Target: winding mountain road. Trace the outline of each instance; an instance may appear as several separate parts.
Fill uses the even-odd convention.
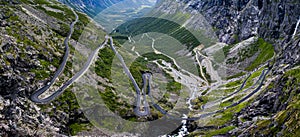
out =
[[[110,46],[113,51],[118,58],[121,63],[124,70],[126,74],[129,78],[131,81],[133,85],[137,95],[136,99],[135,103],[136,102],[135,106],[137,106],[134,109],[134,113],[138,116],[145,116],[150,114],[150,110],[149,105],[146,99],[146,95],[147,94],[143,93],[144,97],[144,101],[143,99],[144,104],[142,108],[144,109],[142,111],[141,108],[141,90],[138,85],[131,73],[126,65],[126,64],[123,58],[118,52],[115,48],[114,46],[112,37],[110,37]],[[142,91],[143,92],[144,92],[146,83],[144,80],[144,85]]]
[[[229,106],[224,108],[225,109],[227,109],[235,106],[247,100],[248,99],[260,90],[260,89],[263,85],[263,83],[265,79],[267,74],[269,73],[270,69],[264,69],[262,73],[262,75],[263,75],[260,83],[259,86],[246,96],[238,101]],[[265,72],[266,71],[268,72]]]
[[[152,73],[145,73],[142,75],[143,85],[142,91],[139,87],[137,83],[126,65],[124,60],[122,56],[118,52],[115,48],[113,42],[113,38],[109,36],[105,36],[105,41],[99,45],[97,49],[92,52],[83,68],[77,73],[69,80],[61,86],[58,90],[48,97],[43,99],[39,99],[39,96],[45,92],[55,83],[56,79],[60,76],[64,69],[66,65],[70,50],[69,47],[68,42],[74,30],[74,26],[78,20],[78,16],[75,11],[72,10],[76,16],[76,20],[70,24],[70,30],[67,36],[64,41],[64,45],[66,46],[65,50],[65,54],[63,58],[62,62],[60,66],[52,78],[52,79],[47,85],[36,91],[31,95],[31,101],[38,103],[47,103],[53,100],[61,94],[72,84],[82,76],[88,69],[92,63],[100,49],[102,49],[108,42],[110,39],[110,47],[113,51],[120,61],[125,72],[131,81],[133,85],[137,95],[136,100],[136,106],[134,109],[134,113],[138,116],[145,116],[150,115],[150,109],[149,104],[146,97],[146,89],[151,101],[151,105],[160,112],[165,115],[169,117],[174,119],[187,120],[195,120],[209,116],[223,111],[227,109],[235,106],[243,102],[252,96],[260,90],[262,86],[266,76],[270,70],[269,68],[266,73],[266,69],[263,70],[261,75],[257,81],[252,87],[260,81],[260,85],[249,94],[240,100],[222,109],[202,114],[198,117],[188,118],[183,118],[175,117],[169,114],[162,108],[158,104],[154,103],[151,91]],[[245,85],[248,79],[252,75],[249,75],[244,81],[240,88],[236,91],[230,95],[226,96],[226,98],[231,96],[241,91]],[[141,99],[141,95],[143,95],[143,100]],[[208,82],[207,81],[200,79],[204,82]],[[177,62],[172,58],[175,63]],[[142,103],[144,105],[141,107]],[[162,54],[161,52],[158,53]]]
[[[62,62],[59,67],[58,69],[52,78],[52,80],[51,81],[47,83],[47,85],[41,88],[36,91],[31,95],[31,99],[33,102],[40,103],[45,103],[50,101],[59,95],[57,92],[47,98],[42,100],[37,97],[39,96],[49,89],[55,82],[56,80],[61,74],[64,70],[65,66],[66,66],[67,62],[70,52],[69,46],[68,44],[69,40],[71,37],[74,31],[74,26],[78,21],[78,16],[76,12],[72,9],[72,11],[74,14],[76,18],[75,21],[70,24],[70,30],[67,36],[64,41],[65,49],[65,53],[63,57]]]
[[[105,41],[100,45],[99,45],[97,49],[93,51],[91,55],[89,56],[87,61],[82,69],[77,73],[69,80],[56,91],[52,94],[46,98],[42,99],[39,98],[39,96],[48,90],[55,82],[57,78],[63,71],[66,65],[67,60],[69,55],[69,47],[68,42],[74,30],[74,26],[75,24],[78,20],[78,16],[75,11],[73,11],[76,17],[76,20],[70,25],[70,29],[69,33],[64,42],[64,44],[66,47],[65,54],[63,58],[63,61],[50,82],[47,85],[36,91],[31,95],[31,100],[36,103],[47,103],[53,100],[61,94],[72,84],[82,76],[88,69],[92,63],[92,62],[96,57],[96,56],[100,49],[101,49],[107,44],[108,40],[109,37],[107,36],[105,37]]]
[[[150,74],[143,74],[143,79],[144,83],[148,78],[148,95],[150,96],[151,102],[151,103],[155,109],[156,109],[163,114],[173,119],[190,120],[196,120],[207,117],[208,116],[221,112],[225,111],[225,110],[240,104],[245,101],[251,97],[260,90],[263,84],[267,74],[268,74],[271,69],[269,68],[267,68],[263,70],[259,78],[255,84],[254,85],[258,84],[259,80],[260,82],[260,83],[258,87],[256,88],[250,93],[238,101],[230,105],[225,107],[222,109],[217,110],[213,112],[210,112],[202,114],[199,117],[185,118],[174,117],[174,116],[168,114],[167,111],[166,111],[158,105],[159,104],[154,103],[153,98],[151,94],[151,79],[152,75]],[[241,87],[236,93],[240,91],[244,86],[247,81],[251,75],[249,75],[244,81]],[[266,71],[268,72],[265,72]]]

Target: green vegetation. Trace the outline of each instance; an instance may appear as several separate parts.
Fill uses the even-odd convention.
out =
[[[49,68],[48,68],[50,65],[51,64],[56,67],[58,66],[60,62],[59,61],[55,55],[55,58],[52,60],[54,61],[46,60],[49,54],[47,51],[49,47],[43,45],[42,47],[38,40],[36,40],[31,38],[30,35],[25,35],[27,31],[26,29],[22,27],[21,22],[18,18],[19,17],[12,14],[11,10],[7,10],[5,14],[8,16],[9,16],[8,21],[10,22],[14,22],[15,25],[10,26],[12,27],[7,27],[6,29],[9,35],[14,37],[19,45],[20,44],[22,43],[25,46],[21,47],[20,46],[21,50],[25,50],[23,47],[29,46],[40,51],[39,56],[45,59],[39,59],[41,66],[42,67],[34,68],[30,68],[30,72],[36,73],[35,74],[37,80],[42,80],[49,77],[51,74]],[[26,57],[27,55],[23,53],[20,56]],[[29,58],[24,58],[24,60],[28,59]],[[15,51],[9,51],[12,53]]]
[[[193,108],[193,109],[197,109],[196,110],[201,108],[202,105],[206,104],[209,100],[210,99],[206,96],[202,96],[198,97],[196,99],[192,100]]]
[[[221,103],[220,106],[222,108],[229,106],[233,103],[233,99],[234,98],[230,99],[227,101]]]
[[[241,72],[239,73],[238,73],[234,75],[227,77],[227,79],[231,79],[240,77],[246,74],[245,72]]]
[[[245,70],[250,71],[256,68],[261,64],[272,58],[274,55],[274,49],[273,45],[268,43],[261,38],[260,37],[256,43],[255,43],[259,48],[260,53],[259,54],[255,60],[254,60],[250,66],[245,69]]]
[[[201,93],[202,96],[208,94],[206,93],[210,90],[208,89],[204,91]]]
[[[229,58],[226,62],[226,64],[234,64],[238,58],[236,57],[231,57],[233,58]]]
[[[246,83],[244,88],[242,89],[245,89],[251,86],[255,83],[257,82],[255,81],[254,80],[254,79],[259,77],[262,73],[262,71],[266,68],[263,67],[258,70],[252,73],[250,77],[248,79]]]
[[[101,58],[97,60],[95,64],[96,64],[95,71],[98,76],[102,76],[101,77],[110,79],[111,71],[111,67],[114,56],[114,54],[112,50],[108,47],[106,47],[102,49],[99,52],[98,57]]]
[[[151,13],[149,14],[153,14],[150,16],[155,17],[162,18],[168,20],[173,21],[179,24],[184,24],[186,20],[187,21],[190,17],[191,19],[191,15],[187,13],[177,12],[174,14],[164,14],[160,12],[156,12],[155,14]]]
[[[244,95],[243,94],[239,94],[237,95],[233,95],[235,96],[230,99],[226,101],[221,103],[220,106],[222,108],[229,106],[235,102],[239,101],[243,96],[244,98]]]
[[[85,124],[79,123],[75,123],[70,125],[69,126],[70,130],[70,134],[73,136],[77,134],[79,132],[83,131],[90,130],[90,128],[91,124]]]
[[[253,55],[257,55],[256,59],[251,63],[251,65],[244,69],[247,71],[251,71],[258,67],[260,65],[264,63],[274,56],[274,47],[270,44],[265,41],[261,38],[257,38],[259,39],[254,43],[238,51],[238,56],[237,56],[227,59],[226,63],[228,64],[232,64],[245,61],[246,59],[255,56]],[[223,50],[226,57],[227,57],[228,54],[233,45],[231,45],[223,47]]]
[[[40,63],[40,67],[32,67],[27,69],[35,74],[35,82],[40,80],[44,80],[47,78],[51,78],[52,72],[50,72],[49,66],[52,65],[57,68],[59,66],[61,57],[57,56],[54,52],[62,54],[64,50],[57,46],[57,41],[53,41],[53,39],[47,39],[44,41],[40,41],[34,37],[37,35],[41,35],[45,30],[36,26],[23,22],[12,12],[10,8],[7,8],[5,14],[9,17],[7,21],[14,25],[12,25],[6,28],[8,34],[16,39],[17,44],[23,46],[17,46],[22,52],[18,55],[26,61],[30,61],[30,55],[25,52],[27,47],[38,51],[37,55]],[[86,118],[84,117],[83,113],[78,114],[79,105],[77,103],[75,95],[68,89],[62,95],[52,102],[53,105],[48,104],[46,105],[40,105],[43,111],[53,118],[57,118],[57,115],[62,112],[66,113],[71,118],[76,118],[74,119],[61,119],[61,123],[67,125],[65,126],[69,128],[63,128],[61,132],[70,133],[70,135],[74,135],[78,132],[83,130],[87,130],[91,125],[87,120],[81,121]],[[22,2],[26,3],[37,4],[49,4],[49,1],[38,0],[40,1],[35,0],[36,3],[32,3],[26,0],[22,0]],[[57,33],[53,33],[48,37],[57,38],[60,40],[61,36]],[[65,29],[61,29],[61,31],[66,31],[66,34],[69,30],[69,28],[66,24],[61,24],[61,26],[65,25]],[[66,69],[70,71],[71,65],[68,61]],[[11,51],[7,51],[15,54],[13,50]],[[59,81],[58,84],[62,84],[62,81]]]
[[[249,102],[245,102],[243,103],[242,103],[238,105],[228,109],[220,113],[215,115],[215,117],[218,116],[220,116],[220,118],[215,118],[208,123],[208,125],[219,126],[225,125],[226,124],[233,120],[234,116],[234,114],[240,112],[243,108],[247,107],[245,106],[251,103]]]
[[[212,137],[212,136],[225,134],[234,129],[236,127],[234,126],[229,126],[219,129],[215,130],[211,130],[207,132],[204,133],[204,136],[207,137]]]
[[[71,9],[64,5],[50,5],[46,3],[43,3],[48,5],[43,5],[54,9],[56,9],[61,11],[63,12],[58,12],[50,11],[45,8],[44,7],[39,5],[37,6],[36,7],[41,10],[45,12],[48,15],[58,19],[64,22],[71,22],[71,20],[75,20],[75,16]]]
[[[33,0],[33,3],[38,4],[48,4],[50,3],[46,0]]]
[[[169,35],[187,46],[187,49],[191,50],[201,44],[193,34],[191,33],[186,29],[180,25],[174,22],[168,20],[156,18],[148,17],[144,17],[146,18],[140,18],[133,20],[127,22],[116,28],[115,33],[112,34],[114,35],[127,36],[131,35],[132,36],[149,32],[156,32],[165,34]]]
[[[166,89],[168,89],[166,90],[174,93],[178,95],[179,95],[179,91],[183,88],[182,87],[181,83],[176,82],[173,78],[172,80],[168,82],[167,87]]]
[[[41,67],[35,68],[30,69],[31,72],[35,73],[35,78],[38,80],[43,80],[43,79],[51,77],[51,76],[53,73],[52,71],[51,73],[49,67],[51,63],[54,67],[58,68],[60,63],[60,60],[58,58],[60,57],[55,57],[52,61],[44,60],[43,59],[39,60],[40,62]]]
[[[74,31],[72,35],[72,37],[73,39],[78,40],[85,28],[89,23],[90,21],[87,16],[87,15],[84,14],[79,12],[76,12],[78,16],[78,20],[79,19],[77,23],[76,23],[74,27]]]
[[[240,86],[241,85],[243,81],[242,80],[238,80],[236,81],[230,82],[223,86],[226,87],[233,87]]]
[[[299,116],[300,114],[300,97],[299,92],[298,92],[296,87],[298,87],[300,82],[300,70],[298,67],[297,69],[293,69],[286,72],[281,80],[281,82],[285,82],[285,87],[283,87],[284,91],[284,95],[280,97],[280,102],[284,102],[288,104],[286,108],[275,115],[275,121],[279,124],[277,125],[273,125],[273,126],[270,131],[271,132],[275,134],[276,133],[280,131],[282,126],[283,126],[287,127],[283,130],[283,134],[287,136],[294,136],[299,134],[300,132],[299,122],[300,120]],[[267,125],[262,125],[262,127],[267,127],[271,125],[273,123],[271,123]],[[287,98],[291,97],[290,98],[290,99]]]
[[[220,126],[221,126],[229,122],[233,119],[234,115],[234,113],[230,111],[226,111],[218,115],[221,115],[221,118],[216,118],[212,121],[209,122],[209,125]]]
[[[68,25],[64,23],[58,24],[62,28],[57,33],[53,33],[52,28],[40,26],[31,23],[27,20],[21,20],[16,13],[21,12],[20,5],[15,5],[11,6],[5,6],[1,7],[1,14],[5,16],[5,19],[10,25],[4,28],[6,30],[6,34],[13,38],[11,39],[16,41],[16,44],[12,44],[4,54],[11,54],[14,58],[18,57],[22,61],[18,61],[24,68],[25,72],[21,72],[21,74],[29,78],[32,73],[36,74],[31,84],[40,82],[52,77],[53,72],[51,72],[49,66],[53,65],[57,69],[61,61],[61,57],[64,53],[64,46],[60,45],[60,43],[65,35],[70,29]],[[76,100],[75,96],[69,88],[65,92],[50,104],[38,105],[42,108],[41,112],[48,114],[53,120],[59,120],[60,125],[65,125],[65,128],[61,128],[59,132],[73,135],[83,130],[88,130],[92,126],[85,117],[83,113],[78,109],[80,108]],[[68,16],[74,18],[73,12],[69,9],[62,5],[54,5],[54,0],[33,0],[33,3],[29,0],[21,0],[22,3],[34,5],[28,5],[37,9],[39,5],[45,4],[49,7],[61,10]],[[49,11],[47,15],[53,15],[63,22],[67,22],[68,18],[61,20],[63,16]],[[64,74],[70,74],[72,66],[73,65],[68,61],[65,69]],[[41,39],[36,35],[40,36],[43,34],[48,34],[48,36]],[[63,79],[55,83],[60,86],[63,83]],[[5,64],[10,62],[4,58]],[[40,66],[34,65],[40,62]],[[25,82],[20,82],[23,84],[29,84]],[[74,48],[70,46],[72,52]],[[27,62],[29,63],[22,63]],[[67,117],[60,117],[65,116]]]
[[[209,83],[212,83],[213,81],[212,82],[211,77],[208,73],[206,69],[206,67],[202,66],[202,71],[205,77]]]
[[[149,62],[156,60],[163,60],[167,62],[172,64],[172,67],[178,70],[178,69],[175,65],[173,61],[169,58],[161,54],[156,54],[152,52],[151,53],[147,53],[142,55],[143,56],[138,58],[131,64],[130,69],[130,70],[132,74],[135,79],[139,84],[141,87],[142,79],[142,75],[141,71],[149,71],[149,68],[147,68],[148,61]],[[171,81],[169,81],[167,88],[168,91],[178,91],[179,87],[181,88],[178,83],[173,80]],[[167,78],[172,79],[174,79],[170,76]],[[147,58],[147,60],[144,59]]]
[[[252,44],[244,48],[239,50],[238,53],[238,58],[237,62],[241,62],[248,58],[249,58],[253,56],[259,51],[259,47],[258,43],[254,43],[256,44]]]
[[[224,55],[224,51],[222,50],[217,50],[219,51],[215,51],[213,55],[212,55],[215,62],[219,63],[223,63],[224,60],[226,55]]]
[[[50,77],[50,72],[42,69],[32,69],[31,72],[35,73],[35,78],[39,80],[42,80],[48,77]]]
[[[120,98],[117,94],[113,92],[114,89],[110,87],[106,86],[102,84],[102,85],[106,87],[105,91],[103,92],[100,91],[99,93],[107,107],[112,111],[120,114],[120,116],[126,119],[133,121],[139,121],[135,115],[130,111],[132,107]],[[146,54],[145,54],[141,57],[135,59],[135,61],[131,63],[131,65],[129,69],[135,79],[141,88],[142,84],[142,76],[141,71],[145,71],[153,69],[154,68],[149,68],[147,67],[149,64],[154,65],[156,64],[148,62],[156,60],[160,60],[173,61],[168,58],[162,55],[160,55],[153,53],[148,53]],[[97,75],[110,79],[111,75],[111,70],[112,62],[114,57],[114,53],[109,48],[105,48],[100,51],[99,55],[100,59],[96,62],[96,66],[95,70],[97,74]],[[173,93],[179,95],[179,91],[181,90],[181,84],[175,81],[169,74],[165,73],[164,74],[168,80],[168,83],[166,84],[167,92],[162,99],[158,101],[158,104],[165,109],[168,110],[172,109],[174,105],[168,101],[169,96],[170,98],[170,93]],[[152,111],[152,116],[157,118],[162,114],[158,114],[161,112],[156,111]],[[147,58],[146,60],[144,59]]]
[[[177,70],[179,70],[179,69],[169,57],[168,59],[168,57],[161,54],[155,54],[154,52],[150,52],[150,53],[143,54],[142,56],[145,58],[147,58],[147,61],[145,59],[144,62],[146,61],[146,62],[157,60],[163,60],[169,63],[171,63],[173,68]]]
[[[142,72],[140,71],[147,71],[148,69],[148,71],[150,70],[146,67],[147,63],[143,58],[137,58],[136,61],[134,61],[131,65],[129,69],[130,69],[130,71],[132,74],[134,78],[140,87],[142,86]]]
[[[227,57],[230,51],[230,49],[235,45],[227,45],[229,46],[225,46],[224,45],[223,50],[225,57]]]
[[[239,42],[240,42],[239,37],[237,34],[234,34],[233,36],[235,40],[234,43],[235,44]]]
[[[204,75],[204,78],[203,75],[202,76],[201,72],[199,64],[196,64],[196,68],[198,73],[198,76],[203,79],[207,79],[209,81],[207,82],[212,82],[210,75],[206,72],[206,67],[203,66],[201,67]]]
[[[286,72],[284,76],[286,78],[294,78],[294,82],[296,83],[300,83],[300,70],[298,67],[297,69],[293,69]],[[291,86],[292,82],[292,80],[288,80],[287,85],[287,86]]]
[[[68,88],[63,94],[53,101],[52,102],[51,104],[39,105],[41,107],[42,111],[46,112],[50,117],[56,118],[59,113],[63,112],[69,115],[69,117],[77,117],[74,119],[61,119],[61,123],[66,125],[69,128],[63,129],[62,128],[62,132],[68,133],[71,135],[75,135],[79,132],[84,130],[88,130],[91,129],[92,125],[88,120],[83,120],[85,121],[81,120],[86,118],[82,112],[78,114],[80,107],[76,99],[76,97],[74,93],[70,90],[72,88]]]
[[[251,75],[247,80],[243,89],[242,90],[247,88],[251,86],[255,83],[257,82],[255,81],[254,80],[254,79],[260,76],[263,70],[264,69],[266,68],[262,67],[261,69],[257,70],[257,71],[252,73]],[[241,86],[241,84],[245,81],[243,80],[238,80],[236,81],[230,82],[222,86],[223,87],[236,87]],[[240,73],[238,74],[231,77],[241,76],[245,74],[244,73]]]
[[[55,0],[17,0],[25,4],[50,4],[50,2],[56,4],[61,4]]]
[[[27,4],[31,4],[35,5],[36,8],[42,11],[48,15],[57,19],[61,21],[62,22],[58,22],[60,27],[59,29],[53,30],[54,31],[64,37],[66,37],[70,29],[69,26],[69,24],[75,20],[75,16],[71,9],[65,5],[62,4],[56,1],[50,0],[52,1],[42,0],[35,0],[31,1],[27,0],[21,0],[21,2]],[[79,18],[78,22],[75,24],[74,29],[72,36],[73,39],[78,40],[85,27],[89,22],[90,21],[86,15],[82,13],[78,12],[76,12]],[[62,12],[57,12],[51,11],[46,9],[45,6],[47,7],[61,11]]]
[[[61,96],[57,98],[55,102],[58,104],[55,104],[57,109],[64,110],[64,112],[72,111],[80,108],[79,104],[77,102],[75,94],[70,90],[72,88],[68,89],[67,89]],[[58,102],[62,103],[63,104],[59,104]]]
[[[249,58],[255,55],[259,50],[259,46],[257,42],[255,43],[250,45],[242,49],[238,50],[238,56],[236,57],[229,58],[226,63],[229,64],[233,64],[237,62],[241,62],[248,58]],[[230,50],[234,45],[235,44],[231,45],[230,45],[223,47],[223,49],[225,57],[227,57],[229,52],[230,52]]]
[[[277,99],[280,106],[286,106],[280,111],[275,113],[275,114],[272,119],[264,120],[259,120],[251,127],[250,132],[251,134],[255,134],[259,133],[263,136],[274,136],[278,135],[279,131],[282,135],[287,136],[296,136],[300,134],[300,126],[299,128],[300,120],[299,116],[300,114],[300,97],[299,92],[296,87],[300,86],[299,85],[300,79],[300,70],[298,67],[297,69],[293,69],[288,71],[275,83],[266,89],[269,90],[274,90],[271,88],[276,88],[276,90],[278,90],[282,91],[279,95]],[[284,86],[283,87],[279,86],[273,86],[279,83]]]
[[[112,92],[113,88],[109,87],[106,87],[105,91],[103,92],[100,91],[99,93],[104,102],[109,109],[114,112],[127,112],[126,110],[122,110],[123,107],[124,109],[124,107],[128,109],[130,105],[123,101],[121,102],[119,101],[120,97],[119,97]],[[124,113],[123,116],[125,115]]]
[[[178,69],[174,64],[172,60],[165,56],[161,54],[149,53],[146,54],[144,54],[143,57],[137,59],[136,62],[132,63],[132,65],[130,68],[130,70],[135,78],[139,83],[142,83],[141,74],[142,76],[141,71],[150,70],[145,66],[147,66],[147,62],[148,62],[160,59],[160,60],[164,60],[167,62],[172,63],[172,65],[175,69],[179,70]],[[175,81],[169,74],[166,73],[164,74],[169,80],[167,84],[167,91],[177,93],[175,94],[179,94],[179,90],[181,89],[181,84]],[[143,60],[146,58],[147,58],[147,60]],[[136,74],[138,75],[135,75]]]
[[[40,4],[44,4],[42,5],[44,6],[38,5],[36,7],[44,12],[48,15],[53,17],[65,23],[61,23],[60,21],[60,29],[58,30],[53,30],[56,32],[65,37],[66,37],[70,29],[69,26],[69,24],[75,20],[75,16],[71,9],[66,6],[61,4],[59,5],[54,5],[46,2],[46,3],[41,2]],[[83,33],[84,28],[89,22],[90,21],[86,15],[82,13],[78,12],[76,12],[78,16],[79,20],[78,21],[74,26],[74,31],[72,35],[72,38],[76,40],[78,40],[81,35],[82,31]],[[62,11],[60,12],[56,12],[47,10],[47,9],[43,7],[46,6],[55,9]]]

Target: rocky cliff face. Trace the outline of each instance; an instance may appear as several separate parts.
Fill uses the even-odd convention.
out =
[[[285,134],[296,135],[299,131],[298,127],[294,127],[289,125],[290,124],[294,125],[293,120],[296,124],[299,120],[296,115],[300,112],[298,109],[291,106],[297,102],[299,85],[297,82],[299,78],[299,75],[292,76],[291,74],[294,74],[299,71],[298,66],[300,62],[300,37],[299,39],[300,30],[295,30],[300,14],[300,2],[293,0],[279,0],[275,1],[271,0],[180,0],[172,2],[183,4],[182,9],[185,11],[199,11],[213,27],[220,42],[231,44],[245,40],[253,36],[257,36],[266,40],[274,46],[276,53],[275,62],[273,68],[271,77],[274,77],[268,88],[263,91],[251,104],[240,112],[235,114],[236,119],[231,122],[238,127],[229,134],[224,133],[224,135],[239,135],[243,136],[264,135],[280,136]],[[174,7],[170,6],[163,9],[163,11],[160,6],[157,10],[168,12]],[[291,35],[296,34],[294,37]]]
[[[89,129],[90,124],[81,111],[72,92],[68,91],[51,104],[42,106],[36,105],[27,99],[30,94],[48,81],[50,75],[56,71],[63,53],[63,47],[62,42],[68,30],[68,25],[74,18],[67,8],[53,0],[43,1],[37,5],[35,0],[0,0],[0,91],[0,136],[55,136],[74,135],[81,129]],[[271,74],[272,79],[261,93],[246,106],[232,116],[232,120],[219,126],[202,127],[198,125],[188,126],[194,129],[218,129],[230,126],[235,126],[224,133],[218,133],[224,135],[248,136],[263,135],[272,135],[299,134],[299,88],[300,38],[300,28],[295,29],[300,16],[300,2],[295,0],[177,0],[160,0],[156,10],[167,13],[173,13],[177,7],[187,13],[198,12],[202,14],[194,17],[194,21],[189,22],[190,27],[201,28],[211,25],[219,42],[231,44],[245,40],[253,36],[260,37],[271,43],[275,48],[277,53]],[[122,0],[85,1],[81,0],[59,0],[93,16],[103,9]],[[75,30],[75,34],[72,41],[77,40],[88,18],[81,16],[81,20]],[[72,70],[67,70],[62,77],[68,79],[72,74]],[[199,20],[204,18],[207,22],[200,24]],[[104,134],[100,131],[96,131],[95,135]],[[64,14],[68,18],[62,18]],[[88,126],[79,125],[83,123]]]
[[[264,38],[274,43],[274,46],[278,54],[277,67],[283,64],[288,66],[288,68],[291,68],[297,64],[299,64],[300,59],[299,56],[299,29],[295,31],[297,22],[300,18],[300,4],[298,1],[288,0],[283,0],[279,1],[265,1],[261,2],[261,12],[260,21],[259,36]],[[293,39],[292,35],[295,33],[296,35]]]
[[[161,1],[160,5],[156,9],[161,12],[171,14],[178,9],[184,12],[192,13],[196,11],[202,14],[214,30],[219,42],[223,42],[229,44],[233,44],[247,39],[251,37],[256,36],[264,39],[273,45],[276,51],[276,55],[271,77],[275,78],[269,83],[269,87],[262,92],[249,106],[245,108],[240,112],[236,113],[231,123],[237,127],[232,132],[222,133],[225,135],[236,135],[249,136],[257,135],[261,133],[265,135],[282,135],[287,133],[287,130],[292,131],[291,135],[295,135],[298,128],[290,126],[286,123],[293,121],[300,121],[295,116],[300,112],[290,105],[296,103],[292,101],[298,97],[297,89],[299,88],[296,82],[299,77],[288,75],[297,72],[294,67],[300,64],[299,52],[300,48],[299,35],[300,30],[295,30],[300,13],[300,5],[299,1],[289,0],[280,0],[276,1],[268,0],[178,0],[176,1]],[[231,126],[228,123],[221,126]],[[291,89],[286,85],[293,85]],[[288,74],[281,75],[287,71]],[[199,129],[204,129],[200,125]],[[284,115],[289,113],[291,116]],[[296,33],[295,37],[291,36]],[[214,127],[207,127],[209,129]],[[288,70],[292,68],[293,70]]]
[[[220,42],[229,43],[234,43],[239,41],[244,40],[250,37],[258,34],[260,10],[258,7],[258,2],[254,0],[180,0],[176,1],[172,1],[172,3],[181,3],[184,11],[192,12],[195,10],[201,13],[205,18],[214,28],[216,34]],[[170,10],[175,7],[169,6],[163,10]]]
[[[235,115],[236,119],[232,122],[239,128],[232,130],[230,134],[233,135],[250,136],[254,135],[261,136],[297,136],[299,133],[299,108],[299,74],[299,67],[286,71],[284,75],[277,77],[268,87],[264,92],[257,97],[253,103],[245,108],[240,112]]]
[[[58,99],[47,105],[37,105],[29,100],[30,95],[36,90],[47,83],[58,67],[64,54],[64,49],[63,41],[69,30],[69,24],[76,18],[70,8],[54,0],[44,1],[22,0],[0,0],[0,92],[0,136],[62,136],[75,134],[83,128],[87,129],[89,124],[83,114],[79,109],[75,96],[70,90],[64,93],[62,98]],[[89,21],[86,15],[78,13],[80,20],[75,26],[75,30],[70,41],[71,44],[78,38],[83,28]],[[69,60],[66,70],[58,81],[63,82],[73,75]],[[71,49],[71,53],[70,60],[74,53],[74,49]],[[61,85],[56,85],[50,90],[54,90]],[[84,123],[86,126],[79,125]]]
[[[214,28],[216,30],[216,34],[221,42],[230,43],[234,43],[239,41],[244,40],[252,36],[256,36],[258,35],[264,38],[282,39],[291,36],[294,31],[297,21],[299,17],[299,3],[295,1],[291,0],[272,1],[264,0],[179,0],[177,1],[173,1],[173,3],[179,3],[183,4],[182,9],[191,11],[195,10],[199,11]],[[169,6],[163,10],[168,11],[175,7]],[[164,2],[165,3],[172,3],[170,2]]]

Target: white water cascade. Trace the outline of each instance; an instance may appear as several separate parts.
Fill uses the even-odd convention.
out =
[[[163,135],[158,137],[183,137],[188,135],[189,133],[187,127],[187,120],[182,120],[182,125],[177,134],[175,135]],[[184,113],[182,118],[188,118],[186,114],[185,115]]]
[[[188,130],[186,126],[187,122],[187,120],[182,120],[182,124],[183,124],[181,129],[179,130],[178,135],[177,137],[183,137],[189,134]],[[184,114],[183,118],[188,118],[187,115]]]
[[[300,23],[300,16],[296,25],[295,30],[292,36],[293,39],[295,35],[296,35],[298,27]]]

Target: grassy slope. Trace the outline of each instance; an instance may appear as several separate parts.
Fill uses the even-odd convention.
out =
[[[273,45],[268,43],[261,38],[260,37],[256,43],[256,45],[260,46],[259,47],[259,50],[260,52],[257,58],[253,61],[251,65],[246,68],[245,70],[250,71],[256,68],[260,65],[267,61],[273,57],[275,52],[274,53],[274,49]]]
[[[275,136],[278,134],[285,136],[296,136],[300,134],[299,120],[300,120],[299,116],[300,112],[300,97],[299,92],[296,87],[298,87],[300,82],[300,68],[294,69],[288,71],[279,79],[278,83],[284,86],[279,88],[271,83],[265,90],[272,90],[270,89],[279,90],[283,89],[281,94],[278,98],[280,104],[287,103],[286,108],[284,108],[280,111],[275,113],[275,115],[271,119],[261,120],[257,120],[251,127],[246,130],[252,135],[259,133],[262,136]],[[216,117],[211,120],[207,125],[215,126],[219,126],[220,128],[203,131],[198,131],[191,134],[191,136],[198,135],[210,136],[217,135],[225,135],[231,130],[235,128],[235,126],[231,124],[235,117],[234,114],[239,112],[246,106],[250,104],[253,100],[241,104],[235,107],[229,109],[221,113],[216,115]]]
[[[112,34],[118,36],[123,36],[127,37],[129,35],[133,36],[144,33],[151,32],[157,32],[170,35],[172,37],[173,37],[179,41],[187,46],[187,49],[191,50],[195,47],[199,46],[201,44],[193,34],[191,33],[186,29],[175,23],[164,19],[160,19],[156,18],[146,17],[147,18],[134,19],[136,20],[129,21],[121,25],[117,28],[116,29],[116,33]]]
[[[133,114],[129,114],[130,105],[124,101],[121,101],[120,97],[113,92],[114,88],[103,85],[107,88],[106,89],[103,93],[102,91],[99,92],[105,103],[108,108],[112,111],[119,114],[122,117],[132,121],[136,121],[137,120],[135,116]],[[129,69],[139,85],[140,85],[141,88],[142,79],[141,75],[142,77],[141,71],[150,70],[147,67],[148,62],[153,60],[162,59],[168,62],[172,62],[170,59],[162,55],[158,55],[153,53],[147,53],[149,54],[144,54],[143,57],[140,57],[135,60],[131,65]],[[96,62],[96,71],[97,75],[108,79],[111,79],[111,68],[112,62],[114,58],[114,53],[109,49],[111,48],[103,48],[105,49],[101,50],[99,55],[100,59]],[[181,88],[181,84],[174,81],[174,79],[166,73],[164,75],[169,79],[166,87],[168,92],[178,94],[179,96],[179,91]],[[167,107],[167,110],[172,108],[172,105],[166,105],[169,104],[167,100],[169,98],[167,93],[163,99],[158,102],[162,107],[166,109]],[[152,111],[152,115],[154,116],[154,120],[157,117],[161,117],[162,115],[155,111]],[[116,43],[117,47],[120,44]],[[143,59],[146,57],[147,61]],[[127,115],[131,115],[130,117]]]

